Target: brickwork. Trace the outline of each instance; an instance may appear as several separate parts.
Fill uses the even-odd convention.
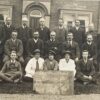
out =
[[[12,19],[14,21],[12,21],[14,25],[14,26],[18,27],[21,23],[22,11],[22,7],[23,5],[22,4],[23,0],[0,0],[0,4],[5,5],[3,6],[9,5],[13,6]]]
[[[100,27],[99,22],[99,18],[100,20],[99,13],[99,9],[98,11],[99,7],[99,3],[100,5],[99,1],[90,1],[92,2],[88,1],[72,0],[37,0],[35,1],[42,2],[51,2],[50,18],[50,27],[51,29],[55,27],[58,23],[59,13],[59,9],[64,9],[68,8],[68,5],[70,5],[69,9],[71,9],[71,4],[73,8],[73,4],[76,4],[77,2],[78,6],[85,6],[87,10],[92,12],[93,13],[93,17],[92,19],[95,26],[95,29],[98,29],[100,32],[99,25]],[[23,0],[5,0],[0,0],[0,4],[9,5],[13,5],[13,24],[17,27],[21,24],[22,10],[23,4]],[[24,0],[24,1],[28,1],[26,0]],[[29,0],[31,1],[33,0]]]
[[[51,17],[50,26],[52,30],[58,23],[59,14],[58,11],[60,9],[66,9],[67,8],[68,9],[68,7],[66,6],[70,5],[70,7],[69,9],[72,9],[73,5],[72,4],[75,3],[73,4],[77,3],[79,5],[77,6],[86,6],[87,11],[91,11],[93,14],[93,19],[92,19],[96,29],[99,27],[97,27],[98,25],[98,9],[99,5],[98,1],[91,1],[93,2],[87,1],[79,1],[77,0],[78,1],[76,2],[76,0],[55,0],[51,0]],[[71,6],[72,5],[72,7]]]

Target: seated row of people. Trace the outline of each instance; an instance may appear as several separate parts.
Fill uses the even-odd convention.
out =
[[[100,74],[97,72],[96,71],[92,60],[89,60],[88,55],[89,57],[89,52],[86,50],[82,51],[82,57],[76,64],[75,61],[72,59],[71,58],[72,53],[69,51],[64,51],[63,53],[63,57],[58,63],[55,59],[55,52],[51,50],[49,51],[48,58],[44,60],[44,59],[40,57],[40,49],[39,51],[38,49],[34,51],[35,56],[32,58],[31,59],[28,63],[25,69],[25,71],[26,73],[24,78],[27,82],[27,80],[32,81],[33,81],[35,72],[40,70],[49,71],[55,70],[58,71],[56,70],[63,71],[72,71],[76,81],[80,82],[84,84],[87,84],[92,82],[96,84],[100,84]]]
[[[39,49],[36,49],[34,52],[34,57],[30,59],[26,66],[25,71],[26,72],[25,75],[23,75],[22,70],[21,64],[15,59],[17,58],[16,51],[12,51],[10,55],[10,60],[5,63],[0,73],[0,79],[5,81],[8,82],[12,83],[16,83],[22,80],[23,78],[23,80],[28,82],[29,81],[33,82],[35,72],[40,71],[38,70],[50,71],[54,70],[59,71],[57,70],[62,71],[72,71],[74,76],[78,82],[82,82],[83,84],[87,84],[93,82],[97,84],[99,83],[97,82],[100,82],[98,79],[99,79],[100,75],[99,73],[95,72],[95,68],[93,64],[93,61],[89,60],[88,58],[89,54],[87,50],[82,51],[82,59],[77,62],[77,64],[74,63],[76,62],[72,59],[71,58],[72,53],[69,51],[64,51],[63,55],[65,56],[61,59],[60,58],[59,64],[55,59],[55,52],[51,50],[49,51],[48,58],[45,59],[45,60],[41,57],[41,53]]]
[[[47,58],[47,57],[49,50],[51,50],[55,51],[56,55],[55,54],[55,58],[58,62],[60,58],[61,59],[63,55],[62,55],[64,50],[68,50],[71,51],[72,54],[71,57],[76,62],[80,59],[82,55],[81,52],[83,50],[87,50],[89,53],[89,58],[91,61],[92,59],[97,71],[99,70],[99,67],[97,65],[97,49],[96,45],[93,41],[93,36],[90,34],[87,35],[87,41],[81,46],[81,50],[79,47],[78,43],[73,40],[74,36],[73,38],[73,33],[69,32],[67,35],[66,39],[68,39],[64,42],[59,44],[59,43],[56,39],[56,34],[53,30],[50,34],[50,40],[48,40],[48,41],[44,43],[39,37],[39,32],[37,31],[36,30],[33,34],[33,38],[29,39],[27,43],[26,44],[26,48],[27,54],[26,58],[23,58],[24,54],[23,53],[24,49],[23,48],[23,44],[21,40],[19,39],[17,39],[17,35],[18,35],[17,31],[13,31],[10,39],[7,40],[4,46],[4,57],[3,62],[5,62],[9,60],[11,51],[13,50],[17,52],[17,59],[22,63],[20,64],[24,64],[24,60],[25,60],[25,64],[24,66],[26,65],[29,60],[33,57],[34,57],[34,50],[36,49],[40,49],[41,53],[41,55],[43,58]]]

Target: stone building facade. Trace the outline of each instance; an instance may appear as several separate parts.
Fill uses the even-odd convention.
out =
[[[85,26],[88,31],[88,24],[94,23],[95,29],[99,31],[100,33],[100,10],[99,12],[100,7],[100,3],[99,1],[95,1],[71,0],[0,0],[0,14],[3,14],[5,20],[7,16],[11,17],[12,19],[12,23],[17,27],[19,27],[21,25],[22,17],[27,17],[29,20],[29,26],[33,28],[34,28],[38,27],[39,23],[38,21],[40,17],[45,17],[46,21],[46,25],[52,29],[58,24],[58,20],[59,18],[63,18],[64,19],[64,23],[65,27],[68,27],[70,25],[74,25],[73,21],[76,19],[79,19],[81,23],[81,25]]]

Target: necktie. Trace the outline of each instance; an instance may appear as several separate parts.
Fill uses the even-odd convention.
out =
[[[39,64],[37,59],[36,64],[36,71],[39,71]]]
[[[71,41],[68,41],[69,46],[71,46]]]

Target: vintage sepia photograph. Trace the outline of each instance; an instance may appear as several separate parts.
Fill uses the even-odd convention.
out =
[[[100,100],[100,0],[0,0],[0,100]]]

